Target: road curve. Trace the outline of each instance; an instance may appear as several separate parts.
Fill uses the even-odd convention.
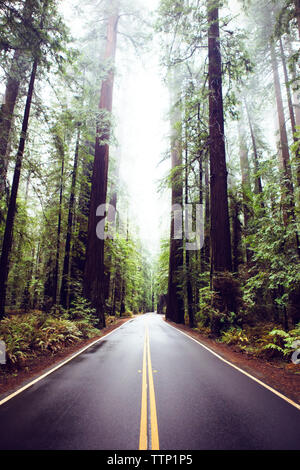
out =
[[[148,314],[129,321],[59,369],[47,376],[7,402],[0,406],[0,450],[55,450],[68,449],[132,450],[150,448],[163,450],[274,449],[300,449],[300,412],[296,408],[220,359],[197,343],[164,322],[160,315]]]

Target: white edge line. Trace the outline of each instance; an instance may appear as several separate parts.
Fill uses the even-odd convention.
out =
[[[186,333],[167,322],[165,322],[166,324],[177,331],[181,333],[190,339],[194,341],[205,349],[224,362],[240,372],[253,380],[273,393],[299,410],[300,410],[300,405],[295,402],[271,387],[245,371],[237,366],[228,361],[208,347],[203,344],[198,340],[194,338],[190,335]]]
[[[116,331],[127,322],[124,323],[112,331],[106,334],[105,334],[100,338],[96,340],[79,351],[53,368],[47,372],[43,374],[27,384],[6,397],[0,401],[0,406],[1,406],[13,398],[32,386],[48,376],[68,363],[94,345],[98,343]]]

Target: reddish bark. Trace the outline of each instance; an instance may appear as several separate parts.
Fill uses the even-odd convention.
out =
[[[96,311],[100,327],[105,327],[105,276],[104,253],[104,240],[100,240],[97,236],[96,231],[97,224],[99,221],[96,216],[97,208],[101,205],[106,203],[108,174],[109,152],[110,124],[106,123],[103,127],[103,122],[98,124],[95,148],[95,154],[92,181],[90,208],[88,231],[88,237],[84,278],[84,294],[91,302]],[[117,40],[117,27],[119,18],[118,11],[118,3],[116,0],[114,10],[108,21],[105,59],[110,62],[110,69],[105,80],[102,84],[99,107],[100,115],[106,115],[112,111],[112,106],[114,79],[114,68]]]
[[[224,118],[222,88],[222,71],[220,45],[219,18],[218,9],[215,5],[215,1],[211,0],[208,3],[208,20],[209,24],[208,39],[209,73],[209,127],[210,133],[209,137],[211,190],[210,198],[211,202],[211,244],[212,266],[213,272],[232,271],[231,248],[227,182],[227,174],[224,133]]]

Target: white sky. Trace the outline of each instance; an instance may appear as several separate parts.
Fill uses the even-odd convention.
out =
[[[143,65],[140,61],[136,61],[127,74],[117,80],[114,97],[115,112],[119,125],[116,131],[121,144],[121,165],[120,174],[121,178],[126,184],[129,192],[130,204],[130,217],[140,229],[140,236],[148,248],[153,252],[157,252],[161,236],[169,227],[168,217],[169,205],[168,193],[158,194],[158,183],[162,176],[167,173],[170,165],[169,161],[159,164],[168,145],[169,124],[166,119],[168,107],[168,94],[161,81],[158,65],[154,58],[148,58],[147,65]]]
[[[129,217],[131,224],[131,232],[135,226],[145,247],[154,255],[159,251],[161,237],[169,231],[169,211],[170,203],[168,191],[158,194],[159,181],[167,172],[170,166],[169,160],[160,165],[163,156],[168,146],[169,125],[166,119],[168,108],[168,93],[161,79],[158,61],[160,52],[149,53],[137,57],[134,50],[129,45],[125,56],[123,47],[117,52],[116,65],[117,70],[123,70],[124,59],[128,65],[121,75],[117,73],[114,97],[114,114],[117,118],[117,127],[116,132],[121,145],[121,156],[120,179],[125,182],[129,195]],[[145,0],[141,2],[146,8],[154,9],[160,0]]]

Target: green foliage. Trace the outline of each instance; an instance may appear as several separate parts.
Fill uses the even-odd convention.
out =
[[[107,271],[110,271],[111,286],[113,290],[107,304],[107,313],[117,314],[118,311],[122,316],[129,312],[137,313],[151,311],[152,307],[152,287],[153,277],[148,254],[143,248],[139,240],[132,239],[129,233],[125,239],[121,234],[116,233],[113,240],[107,240],[106,245],[106,261]]]
[[[274,329],[269,333],[268,338],[265,339],[266,344],[263,346],[263,350],[271,353],[271,356],[278,355],[282,358],[286,359],[290,357],[290,356],[295,350],[295,343],[300,340],[300,324],[298,324],[295,329],[289,331],[289,332],[279,329]],[[269,342],[266,341],[269,340]]]
[[[92,316],[96,314],[96,310],[92,308],[90,302],[88,301],[84,298],[77,294],[71,305],[71,307],[68,314],[69,318],[73,320],[89,320],[92,324],[93,322],[94,321],[98,321]]]
[[[199,291],[199,310],[196,314],[196,321],[198,322],[205,327],[209,326],[210,322],[211,316],[217,313],[213,308],[212,305],[213,305],[214,293],[210,288],[211,287],[207,286],[202,288]]]
[[[158,259],[156,263],[155,276],[155,288],[158,296],[167,294],[168,288],[169,264],[170,239],[165,239],[161,240],[160,253]]]
[[[24,367],[29,360],[34,359],[42,355],[52,355],[70,345],[94,336],[100,334],[99,330],[95,329],[90,321],[89,323],[87,318],[79,320],[72,321],[66,318],[58,318],[50,315],[42,314],[27,314],[25,315],[17,315],[6,318],[0,322],[0,339],[6,344],[7,362],[7,367],[17,366],[18,368]]]
[[[245,326],[243,329],[234,327],[230,328],[221,335],[221,342],[234,346],[239,350],[251,355],[265,359],[277,359],[290,361],[291,355],[296,350],[295,343],[300,340],[300,324],[294,329],[288,332],[273,326],[271,323],[261,322],[253,326]]]
[[[249,344],[249,340],[244,331],[240,328],[231,327],[228,331],[223,332],[221,339],[222,342],[229,345],[237,345],[241,346],[241,349],[245,349],[245,345]]]

